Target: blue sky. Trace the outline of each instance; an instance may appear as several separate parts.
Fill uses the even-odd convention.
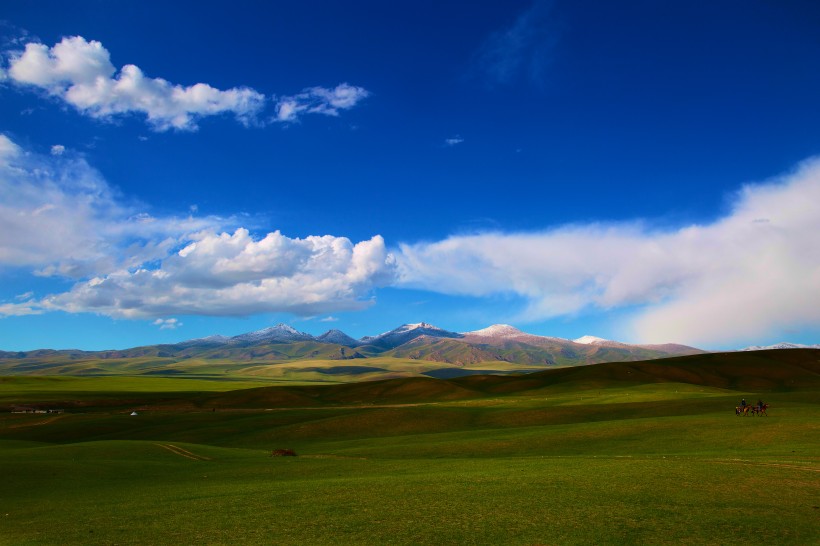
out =
[[[0,351],[48,347],[117,348],[253,330],[283,321],[315,335],[336,327],[358,338],[421,320],[460,332],[506,322],[532,333],[572,338],[588,334],[634,342],[679,342],[717,349],[782,341],[820,343],[820,112],[820,9],[810,2],[475,2],[273,2],[189,3],[37,2],[5,2],[0,37]]]

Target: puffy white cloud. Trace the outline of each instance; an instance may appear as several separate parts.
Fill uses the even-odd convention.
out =
[[[92,311],[116,317],[140,318],[178,314],[213,315],[247,315],[264,312],[289,312],[307,316],[331,311],[361,309],[371,303],[370,294],[375,287],[390,284],[394,277],[394,261],[380,236],[354,244],[348,238],[328,236],[312,236],[301,239],[292,239],[275,232],[255,241],[246,229],[241,228],[232,233],[203,233],[177,253],[163,260],[160,267],[153,269],[141,268],[134,271],[121,270],[77,284],[68,292],[43,298],[38,304],[41,308],[74,312]]]
[[[333,116],[337,116],[340,110],[352,109],[356,104],[370,95],[368,91],[361,87],[353,86],[343,83],[332,89],[321,87],[311,87],[294,96],[284,96],[277,99],[275,121],[284,122],[296,122],[302,114],[321,114]]]
[[[158,318],[153,323],[154,325],[159,326],[160,330],[170,329],[172,330],[183,326],[183,323],[178,321],[178,319],[174,318],[170,318],[166,319]]]
[[[35,86],[64,101],[86,115],[103,119],[130,113],[142,113],[155,130],[196,130],[198,121],[202,117],[224,114],[232,114],[245,125],[253,124],[268,103],[264,95],[249,87],[236,87],[222,91],[203,82],[187,86],[172,83],[164,79],[147,77],[137,65],[126,64],[118,71],[111,61],[109,52],[100,42],[75,36],[64,38],[52,47],[38,43],[27,43],[23,51],[11,51],[8,71],[0,69],[0,80],[9,79],[17,84]],[[311,87],[294,96],[283,96],[275,101],[275,115],[271,121],[282,122],[295,122],[304,114],[319,114],[338,116],[340,111],[350,109],[370,94],[365,88],[342,83],[333,88]]]
[[[49,49],[46,45],[37,43],[27,43],[23,53],[12,58],[9,74],[17,82],[30,84],[56,91],[61,90],[67,84],[94,84],[99,78],[108,79],[117,71],[110,61],[109,52],[97,41],[87,42],[84,38],[77,36],[63,39],[60,43]]]
[[[220,90],[203,83],[187,86],[172,84],[162,78],[147,78],[136,65],[127,64],[118,72],[111,62],[109,52],[97,41],[86,41],[82,36],[66,37],[51,48],[43,44],[27,43],[24,51],[12,54],[8,75],[16,83],[36,86],[65,101],[84,113],[97,118],[106,118],[114,115],[137,112],[145,114],[149,122],[158,130],[176,129],[196,130],[198,118],[232,112],[242,123],[250,123],[264,106],[265,96],[252,89],[243,87]]]
[[[288,238],[277,231],[256,240],[245,227],[229,233],[222,231],[226,222],[217,218],[153,217],[134,205],[127,205],[83,159],[37,155],[23,150],[5,135],[0,135],[0,267],[36,268],[40,275],[62,275],[79,280],[69,291],[34,300],[0,304],[0,316],[30,314],[53,310],[72,312],[93,312],[125,318],[163,318],[160,326],[169,327],[166,316],[184,314],[219,315],[245,315],[262,312],[285,311],[306,315],[361,308],[369,304],[373,288],[393,283],[396,265],[380,236],[354,244],[345,237],[311,236],[301,239]]]
[[[53,145],[51,148],[51,154],[57,156],[59,156],[65,153],[65,146],[61,145],[57,144],[59,145]]]
[[[524,298],[528,305],[520,318],[534,320],[575,313],[589,307],[603,309],[638,307],[630,324],[635,339],[650,342],[677,341],[699,344],[709,344],[753,340],[769,333],[820,324],[820,159],[803,163],[795,172],[766,184],[746,186],[737,196],[731,213],[709,225],[694,225],[675,230],[654,230],[641,225],[574,225],[542,233],[518,234],[486,234],[452,237],[439,242],[403,245],[398,256],[402,285],[446,293],[478,296],[509,294]]]

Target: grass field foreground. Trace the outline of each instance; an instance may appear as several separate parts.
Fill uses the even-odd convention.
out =
[[[789,382],[810,367],[798,369],[767,390],[747,392],[725,387],[732,372],[713,373],[708,384],[649,380],[640,374],[642,367],[602,368],[562,373],[564,378],[466,378],[452,383],[418,380],[340,386],[204,391],[193,380],[169,379],[166,390],[184,401],[177,407],[142,396],[147,408],[134,417],[127,408],[98,407],[56,415],[0,414],[0,465],[8,470],[0,484],[0,542],[7,544],[166,544],[171,543],[246,544],[723,544],[727,543],[820,544],[820,395],[809,379],[807,388],[794,388]],[[741,397],[770,401],[769,417],[735,417],[733,408]],[[62,397],[93,396],[82,381],[63,381]],[[4,382],[5,397],[18,385],[20,396],[39,391],[29,382]],[[264,403],[284,398],[309,401],[311,406],[265,407]],[[294,448],[298,457],[269,457],[276,448]]]

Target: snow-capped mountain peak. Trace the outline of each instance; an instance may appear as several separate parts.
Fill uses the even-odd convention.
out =
[[[217,334],[216,335],[212,335],[200,338],[193,339],[187,341],[190,342],[215,343],[223,343],[227,342],[230,338],[226,336]]]
[[[612,340],[608,340],[598,337],[589,335],[585,335],[572,341],[575,343],[582,344],[595,344],[608,343]]]
[[[431,324],[423,322],[418,323],[410,324],[405,324],[394,330],[391,332],[395,332],[410,331],[419,329],[432,330],[439,330],[443,331],[443,329],[437,327]]]
[[[293,341],[310,340],[315,339],[309,334],[303,333],[298,331],[286,324],[281,323],[272,327],[268,327],[260,330],[232,337],[230,340],[233,343],[254,343],[262,341]]]
[[[425,335],[432,337],[455,338],[462,337],[462,334],[448,331],[424,322],[412,324],[405,324],[393,330],[386,332],[374,337],[363,337],[360,341],[366,344],[374,344],[383,347],[396,347],[404,343],[420,336]]]
[[[332,329],[317,337],[316,340],[325,343],[331,343],[353,347],[359,345],[360,343],[343,332],[337,329]]]
[[[786,342],[781,342],[773,345],[765,346],[750,346],[740,350],[743,351],[756,351],[761,350],[784,349],[820,349],[820,344],[810,345],[798,344]]]
[[[465,335],[470,335],[484,337],[500,337],[504,338],[525,335],[522,331],[512,326],[505,324],[495,324],[485,328],[465,333]]]

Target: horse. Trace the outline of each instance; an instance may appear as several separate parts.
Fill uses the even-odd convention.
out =
[[[737,406],[735,409],[736,413],[736,417],[742,414],[743,416],[747,416],[752,407],[753,406],[747,405],[745,406]]]
[[[752,406],[752,413],[758,415],[764,415],[768,417],[767,411],[766,411],[769,406],[769,404],[764,404],[761,406]]]

